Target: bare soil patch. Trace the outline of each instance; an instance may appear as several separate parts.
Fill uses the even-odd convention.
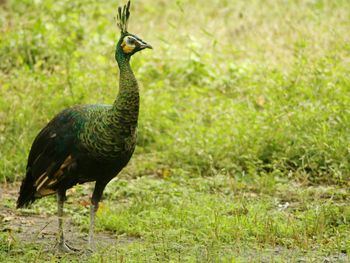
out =
[[[39,244],[43,250],[54,250],[57,243],[57,239],[58,221],[56,216],[46,214],[42,215],[33,213],[26,209],[22,210],[15,209],[15,205],[18,193],[19,183],[2,185],[0,189],[0,231],[8,231],[13,239],[20,242],[35,244]],[[65,215],[64,222],[64,231],[67,242],[74,247],[83,249],[87,247],[87,233],[82,233],[78,226],[74,224],[72,219]],[[114,245],[121,242],[130,242],[130,240],[117,239],[113,233],[105,232],[96,232],[95,236],[97,248],[98,249]]]

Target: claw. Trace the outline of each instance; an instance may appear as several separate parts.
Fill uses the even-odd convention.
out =
[[[69,245],[65,242],[61,242],[58,244],[58,248],[61,252],[70,253],[77,253],[81,251],[82,250],[73,247]]]
[[[88,247],[87,251],[88,250],[92,252],[94,252],[96,250],[96,246],[94,242],[90,243],[89,241]]]

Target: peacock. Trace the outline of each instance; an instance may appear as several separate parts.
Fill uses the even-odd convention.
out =
[[[77,184],[88,182],[96,182],[91,199],[90,214],[90,223],[88,241],[89,247],[94,248],[94,231],[95,217],[101,197],[106,186],[128,163],[134,151],[136,143],[139,108],[139,89],[137,81],[130,65],[131,56],[144,49],[153,47],[134,34],[130,34],[127,30],[130,13],[130,0],[125,6],[118,8],[117,23],[121,31],[121,35],[116,47],[115,58],[119,67],[120,78],[119,85],[119,91],[113,105],[80,105],[65,109],[59,113],[39,132],[32,145],[28,158],[25,177],[22,181],[17,202],[17,208],[26,207],[39,198],[53,194],[57,194],[58,234],[58,246],[62,251],[71,252],[77,250],[67,244],[64,238],[63,223],[63,208],[66,197],[66,190]]]

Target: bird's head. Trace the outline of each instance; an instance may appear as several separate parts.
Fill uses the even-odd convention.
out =
[[[122,53],[125,57],[130,57],[137,52],[142,50],[146,48],[148,48],[152,49],[152,46],[148,44],[140,38],[133,34],[130,34],[127,30],[128,21],[130,14],[130,1],[128,1],[128,2],[123,8],[119,7],[118,10],[118,27],[120,28],[121,32],[121,36],[118,42],[117,47],[117,53]]]
[[[134,35],[127,32],[123,34],[122,35],[118,43],[118,48],[126,55],[132,55],[139,51],[144,50],[142,49],[148,48],[152,49],[152,46],[148,44],[144,41],[135,35]]]

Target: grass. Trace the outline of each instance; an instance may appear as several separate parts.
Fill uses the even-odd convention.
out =
[[[193,0],[171,2],[143,0],[133,3],[130,30],[154,46],[155,50],[136,55],[131,62],[141,87],[141,105],[138,146],[132,161],[118,180],[111,183],[106,190],[106,200],[97,220],[99,230],[112,231],[115,235],[138,240],[120,244],[111,251],[95,253],[89,260],[99,262],[105,252],[122,262],[139,262],[146,258],[155,261],[274,261],[296,261],[304,257],[306,261],[333,260],[349,252],[348,236],[350,231],[349,193],[350,75],[349,2],[345,0],[287,1],[207,1],[205,5]],[[0,3],[0,181],[4,183],[16,182],[22,178],[30,145],[41,127],[63,108],[82,103],[113,103],[117,90],[117,68],[114,59],[114,46],[118,38],[114,20],[117,3],[88,1],[83,4],[70,1],[13,1]],[[1,260],[11,255],[14,261],[29,256],[40,249],[37,245],[10,241],[9,232],[0,233]],[[80,207],[75,222],[84,232],[87,227],[87,213]],[[52,206],[52,199],[40,201],[33,209],[37,213]],[[44,260],[55,261],[56,255],[48,255]],[[79,258],[63,256],[68,262]],[[22,245],[27,249],[18,253]]]
[[[103,248],[94,254],[92,258],[84,258],[90,262],[100,262],[101,258],[109,262],[197,262],[284,262],[288,260],[295,263],[302,259],[308,262],[320,262],[326,258],[346,263],[346,256],[350,251],[349,234],[350,208],[348,204],[348,193],[343,189],[332,186],[317,186],[309,187],[276,179],[268,175],[248,180],[236,179],[224,174],[219,174],[211,177],[191,177],[173,176],[164,178],[158,177],[143,177],[131,180],[123,177],[109,185],[105,194],[106,200],[102,204],[98,214],[97,227],[98,231],[109,231],[115,235],[118,243],[110,248]],[[88,227],[88,209],[78,205],[77,199],[86,191],[85,187],[77,187],[77,191],[70,192],[67,212],[86,234]],[[2,246],[9,247],[6,256],[17,260],[27,256],[30,251],[44,251],[42,245],[24,243],[30,249],[17,253],[23,244],[17,237],[16,242],[2,241]],[[34,213],[55,213],[53,197],[39,201],[33,208]],[[56,256],[52,253],[43,253],[39,260],[53,260]],[[78,260],[75,256],[64,255],[67,261]],[[10,234],[6,232],[2,234],[3,239]]]

